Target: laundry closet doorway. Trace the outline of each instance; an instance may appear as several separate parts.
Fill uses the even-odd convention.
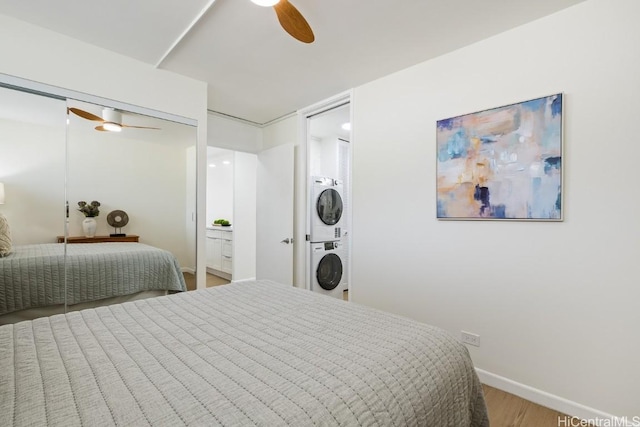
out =
[[[312,291],[337,298],[348,299],[348,294],[350,271],[351,233],[351,159],[352,153],[351,112],[350,93],[346,93],[301,111],[301,122],[305,139],[307,161],[306,176],[306,242],[304,250],[305,280],[306,287]]]

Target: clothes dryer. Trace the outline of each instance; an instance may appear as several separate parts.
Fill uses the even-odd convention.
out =
[[[310,242],[323,242],[339,240],[343,235],[344,211],[343,198],[343,186],[341,181],[326,177],[312,177],[312,185],[311,192],[312,196],[311,223],[311,227]]]
[[[343,291],[347,289],[346,260],[346,248],[342,242],[336,241],[329,242],[311,243],[311,290],[323,294],[342,299],[343,297]]]

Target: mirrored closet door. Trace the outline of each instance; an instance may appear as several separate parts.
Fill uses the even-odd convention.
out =
[[[196,274],[196,127],[184,124],[83,102],[0,87],[0,325],[100,305],[163,294],[185,289],[184,275]]]
[[[56,236],[64,234],[65,214],[65,166],[66,101],[11,89],[0,87],[0,181],[4,188],[4,203],[0,205],[0,228],[2,247],[0,251],[4,256],[0,257],[0,324],[9,323],[40,316],[49,313],[41,307],[52,307],[54,312],[64,312],[65,293],[64,282],[64,248],[56,243]]]

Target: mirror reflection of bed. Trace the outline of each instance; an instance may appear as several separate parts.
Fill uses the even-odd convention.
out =
[[[124,112],[121,122],[134,126],[154,127],[159,129],[124,128],[119,133],[96,130],[102,123],[67,112],[67,107],[77,108],[99,117],[104,107],[73,100],[66,101],[0,87],[0,181],[5,185],[6,199],[0,210],[10,226],[12,253],[0,260],[0,325],[63,312],[186,290],[184,275],[188,277],[195,273],[195,127],[153,117]],[[87,237],[82,225],[85,215],[79,210],[78,201],[100,202],[94,237]],[[107,223],[107,215],[114,210],[126,211],[129,221],[122,229],[115,229]]]

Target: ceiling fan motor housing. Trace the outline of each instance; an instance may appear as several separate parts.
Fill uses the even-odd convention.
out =
[[[122,114],[114,109],[110,108],[104,108],[102,114],[104,121],[117,124],[121,124],[122,122]]]

